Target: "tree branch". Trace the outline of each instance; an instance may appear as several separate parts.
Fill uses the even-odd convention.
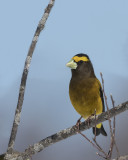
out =
[[[37,143],[36,143],[32,146],[30,146],[27,150],[26,148],[25,152],[27,155],[31,155],[36,154],[36,153],[41,151],[45,148],[55,143],[65,139],[69,137],[78,133],[78,130],[76,126],[72,126],[72,127],[62,130],[61,131],[50,136],[42,140]],[[121,104],[116,107],[113,108],[109,110],[109,115],[108,117],[108,111],[104,112],[98,116],[96,118],[96,122],[94,117],[90,119],[90,122],[88,126],[88,122],[85,122],[87,121],[81,123],[80,126],[80,131],[83,131],[93,127],[97,124],[98,124],[104,121],[108,120],[109,116],[110,116],[110,119],[111,118],[127,110],[128,110],[128,101],[126,102]]]
[[[121,156],[118,158],[112,160],[128,160],[128,155],[124,155],[126,156]]]
[[[76,125],[69,128],[62,130],[61,131],[50,136],[36,143],[25,150],[26,151],[22,153],[14,152],[16,157],[14,159],[13,153],[11,156],[10,154],[9,160],[25,160],[30,159],[31,156],[41,151],[45,148],[55,143],[65,139],[69,137],[77,134],[78,133],[78,129],[77,129]],[[108,111],[104,112],[95,118],[95,117],[90,118],[90,122],[89,125],[87,121],[81,123],[80,126],[80,131],[83,131],[93,127],[97,124],[98,124],[107,120],[108,120],[109,116],[111,117],[109,118],[111,118],[119,114],[128,110],[128,101],[125,102],[109,110],[109,115],[108,117]],[[123,160],[122,158],[124,157],[124,160],[126,160],[128,160],[128,155],[126,156],[120,157],[118,160]],[[0,155],[1,160],[3,160],[3,155],[6,155],[4,154],[2,155]],[[113,159],[116,160],[118,159]]]
[[[15,115],[12,128],[11,134],[8,146],[7,153],[10,154],[13,152],[14,145],[15,141],[18,128],[20,121],[21,112],[24,98],[24,96],[26,85],[27,78],[30,65],[33,53],[36,46],[36,44],[38,40],[38,38],[42,30],[43,30],[47,19],[54,4],[55,0],[50,0],[50,1],[47,7],[46,8],[44,13],[38,25],[36,30],[32,41],[29,49],[27,57],[25,63],[23,73],[22,75],[20,87],[18,101],[16,111],[15,110]]]

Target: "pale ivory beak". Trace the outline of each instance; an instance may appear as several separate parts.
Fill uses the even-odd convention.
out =
[[[77,67],[77,63],[73,61],[75,60],[71,59],[66,65],[66,66],[71,68],[72,69],[76,69]]]

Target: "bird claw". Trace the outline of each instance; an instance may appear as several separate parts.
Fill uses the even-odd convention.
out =
[[[81,122],[79,119],[76,124],[77,129],[80,130],[80,126]]]
[[[90,123],[90,118],[95,115],[93,113],[92,115],[88,117],[85,121],[85,124],[87,121],[88,127],[89,129]]]
[[[80,127],[82,116],[77,120],[76,127],[79,131],[80,129]]]
[[[87,122],[88,127],[89,129],[90,121],[90,117],[84,121]]]

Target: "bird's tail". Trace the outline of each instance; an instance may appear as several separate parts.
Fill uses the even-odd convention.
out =
[[[100,133],[101,134],[105,136],[107,136],[107,134],[102,124],[103,123],[101,123],[97,125],[95,130],[95,127],[93,127],[93,133],[95,136],[95,133],[97,137]]]

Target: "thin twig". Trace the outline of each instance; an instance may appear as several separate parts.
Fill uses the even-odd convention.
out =
[[[117,152],[117,156],[120,157],[119,149],[118,149],[115,138],[115,124],[116,126],[115,122],[116,124],[115,117],[114,115],[113,126],[113,134],[115,147]],[[110,95],[112,103],[113,109],[115,106],[115,102],[112,95]]]
[[[97,152],[96,153],[96,154],[104,159],[105,159],[107,158]]]
[[[102,73],[100,73],[102,82],[103,92],[105,100],[106,108],[107,106],[108,117],[109,125],[111,137],[111,140],[109,152],[108,153],[110,159],[112,155],[112,152],[114,144],[113,130],[112,128],[110,116],[109,109],[107,101],[107,97],[105,93],[104,85],[104,81]]]
[[[95,134],[93,140],[98,148],[102,151],[103,151],[103,152],[105,156],[106,157],[102,157],[103,156],[98,153],[96,154],[100,156],[103,158],[107,158],[108,156],[108,155],[98,143],[96,140],[96,122],[95,124]],[[95,108],[94,119],[95,117],[95,123],[96,121],[96,110]]]
[[[111,122],[110,117],[109,109],[107,101],[107,97],[105,93],[104,85],[104,81],[102,73],[100,73],[102,82],[102,84],[103,90],[102,88],[105,100],[106,107],[107,107],[108,116],[109,120],[108,118],[109,121],[109,124],[111,136],[113,135]]]
[[[94,135],[93,141],[95,142],[93,143],[89,138],[88,139],[87,136],[80,132],[79,128],[78,128],[78,133],[83,136],[89,143],[93,145],[93,147],[95,147],[98,151],[105,155],[104,156],[98,153],[97,155],[99,155],[101,157],[106,159],[108,157],[108,154],[107,153],[105,153],[105,151],[101,148],[101,146],[97,143],[97,141],[96,141],[96,108],[94,113],[94,118],[95,118],[95,135]],[[88,122],[92,116],[91,116],[86,121],[88,123],[89,126],[89,123]],[[106,156],[104,157],[104,156]],[[78,121],[79,121],[79,120]],[[78,122],[77,122],[78,123]],[[106,158],[105,157],[106,157]]]
[[[38,40],[38,38],[42,30],[43,30],[47,19],[54,4],[54,1],[56,0],[50,0],[50,1],[47,7],[46,8],[44,13],[38,25],[36,30],[32,41],[29,49],[27,57],[25,63],[23,73],[22,75],[20,87],[18,100],[17,107],[15,113],[14,121],[13,124],[11,133],[9,142],[7,152],[9,154],[11,154],[13,151],[15,141],[18,128],[20,121],[21,112],[24,98],[24,96],[26,85],[27,78],[30,65],[33,53],[36,46],[36,44]]]
[[[115,117],[114,115],[113,124],[113,134],[111,138],[111,144],[108,154],[111,159],[113,147],[115,143]],[[112,95],[111,96],[110,95],[113,107],[114,109],[114,101]]]
[[[102,152],[107,158],[107,154],[103,151],[103,149],[94,143],[88,138],[86,137],[88,136],[86,136],[82,133],[79,131],[77,132],[82,135],[87,141],[93,145],[93,147],[94,147],[100,152]],[[99,154],[102,158],[103,156]],[[105,157],[105,159],[106,159],[106,158]]]
[[[102,151],[107,159],[108,155],[97,142],[96,139],[93,139],[96,145],[100,150],[101,151]]]
[[[115,117],[114,115],[113,126],[113,133],[115,137]],[[115,103],[113,98],[112,95],[110,95],[112,103],[113,109],[115,107]]]

